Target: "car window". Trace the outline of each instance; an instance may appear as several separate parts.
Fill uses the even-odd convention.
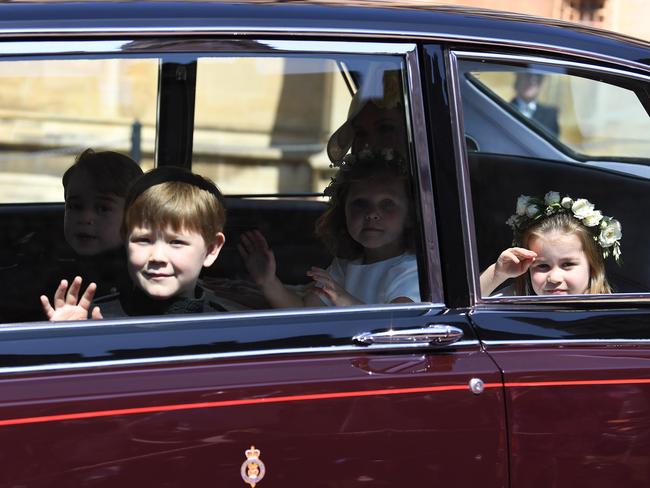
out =
[[[267,54],[224,51],[217,54],[201,52],[131,58],[102,55],[95,59],[29,59],[3,62],[12,96],[4,92],[8,101],[22,97],[25,108],[14,109],[34,112],[28,122],[15,120],[4,135],[17,162],[6,165],[0,179],[10,185],[13,171],[49,180],[49,194],[25,182],[26,195],[0,207],[3,229],[3,275],[16,286],[2,299],[3,321],[15,322],[44,319],[41,295],[47,297],[46,312],[57,309],[55,291],[63,278],[68,282],[62,293],[75,287],[74,276],[83,277],[78,292],[73,292],[75,306],[91,281],[98,285],[87,312],[98,306],[104,319],[135,315],[186,314],[201,311],[219,313],[306,307],[376,305],[428,301],[421,253],[418,197],[408,126],[405,60],[402,55],[313,54]],[[197,256],[173,260],[156,271],[142,264],[145,246],[155,245],[159,230],[170,247],[190,246],[195,236],[201,242],[200,255],[213,245],[200,235],[201,221],[185,236],[182,228],[163,228],[120,225],[125,196],[83,206],[97,188],[130,187],[140,176],[78,171],[65,173],[77,161],[116,153],[130,158],[140,172],[155,167],[182,142],[178,135],[189,126],[190,158],[176,162],[217,185],[223,196],[227,217],[216,259],[199,263],[190,293],[181,280],[170,309],[141,280],[166,281]],[[31,124],[32,139],[28,144],[19,129]],[[266,287],[270,281],[286,299],[279,299]],[[38,102],[28,95],[38,91]],[[66,205],[57,204],[65,194]]]
[[[63,202],[62,175],[76,155],[88,147],[118,151],[131,155],[145,167],[153,167],[157,99],[158,59],[33,59],[29,60],[3,60],[0,64],[0,143],[2,147],[2,164],[0,175],[0,203]]]
[[[650,129],[650,120],[639,96],[631,89],[577,75],[543,69],[529,65],[524,67],[496,65],[493,72],[484,64],[480,70],[472,70],[466,74],[472,85],[494,99],[505,108],[514,109],[512,113],[551,140],[556,140],[581,159],[598,158],[628,158],[647,159],[650,147],[645,135]]]
[[[489,62],[460,59],[459,64],[459,82],[466,136],[477,247],[483,296],[591,294],[646,292],[650,290],[649,271],[650,264],[645,252],[650,239],[642,224],[648,189],[648,145],[644,135],[650,127],[647,105],[647,80],[622,76],[614,70],[569,63],[541,63],[506,60]],[[564,254],[559,252],[561,245],[568,245]]]

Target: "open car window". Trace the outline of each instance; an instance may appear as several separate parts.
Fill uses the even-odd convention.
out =
[[[650,118],[646,109],[648,81],[642,77],[621,76],[616,70],[563,62],[538,62],[521,57],[515,60],[480,61],[465,59],[459,60],[460,84],[471,184],[478,258],[480,265],[483,298],[494,296],[582,295],[650,292],[650,262],[646,252],[650,237],[643,222],[650,180],[650,153],[646,135],[650,127]],[[574,287],[562,277],[549,276],[553,265],[539,248],[546,238],[563,238],[581,232],[575,255],[584,259],[585,273],[579,286]],[[574,258],[558,263],[558,270],[579,267]],[[559,231],[560,214],[567,217],[568,223]],[[499,276],[492,280],[485,278],[496,270]],[[558,250],[555,240],[547,249]],[[574,224],[578,230],[570,231],[566,227]]]
[[[132,156],[145,168],[152,168],[155,138],[159,58],[150,57],[137,59],[116,58],[106,59],[4,59],[0,63],[0,142],[2,146],[0,182],[0,203],[62,202],[64,198],[61,177],[80,152],[89,147],[118,151]]]

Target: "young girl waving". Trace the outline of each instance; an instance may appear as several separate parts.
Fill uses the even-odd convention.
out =
[[[503,251],[497,260],[480,277],[482,296],[488,296],[508,278],[515,278],[514,295],[534,295],[595,294],[612,293],[605,274],[604,260],[611,255],[618,264],[621,256],[620,243],[622,235],[620,223],[615,219],[603,215],[586,199],[576,199],[551,191],[546,194],[544,199],[521,195],[518,200],[516,213],[505,222],[513,228],[513,247]]]
[[[333,305],[341,306],[368,303],[388,303],[420,301],[416,258],[412,252],[413,242],[413,212],[407,165],[390,150],[375,151],[365,150],[336,164],[339,169],[324,193],[330,197],[329,207],[316,223],[316,231],[335,258],[327,269],[312,267],[307,273],[315,282],[303,296],[282,285],[276,274],[275,257],[259,230],[242,234],[239,250],[252,278],[261,288],[268,301],[275,307],[291,307]]]

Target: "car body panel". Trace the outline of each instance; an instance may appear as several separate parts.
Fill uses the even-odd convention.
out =
[[[647,313],[623,307],[618,310],[597,311],[567,307],[564,311],[547,312],[543,310],[498,312],[480,309],[472,313],[472,320],[478,326],[487,351],[503,370],[510,437],[511,474],[513,486],[572,486],[585,484],[597,487],[606,487],[619,482],[626,486],[646,486],[650,480],[646,455],[650,444],[647,410],[650,399],[650,344],[648,340]]]
[[[252,353],[243,357],[216,356],[209,360],[161,358],[150,364],[138,364],[132,360],[80,363],[74,368],[63,365],[56,371],[31,367],[3,368],[0,430],[8,449],[0,450],[4,467],[0,483],[29,486],[141,486],[142,480],[165,486],[212,486],[216,483],[238,484],[245,450],[254,444],[267,468],[263,486],[297,486],[309,478],[315,486],[347,486],[364,481],[388,487],[431,479],[458,486],[480,482],[489,487],[507,487],[507,460],[502,388],[498,369],[475,341],[465,341],[454,347],[387,354],[367,346],[329,352],[292,351],[288,348],[276,356]],[[480,377],[487,386],[481,395],[470,392],[469,379]]]
[[[490,346],[487,350],[504,371],[510,438],[511,462],[511,481],[513,486],[551,486],[564,487],[577,486],[607,487],[617,484],[628,487],[643,487],[650,483],[647,455],[650,445],[650,421],[647,414],[650,397],[650,343],[642,343],[609,341],[605,344],[573,344],[568,341],[562,344],[543,345],[521,344]]]

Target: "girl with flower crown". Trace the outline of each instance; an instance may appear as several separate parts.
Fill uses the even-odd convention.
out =
[[[621,256],[620,243],[622,235],[620,222],[610,217],[604,216],[586,199],[574,199],[551,190],[543,199],[522,195],[518,198],[516,213],[505,222],[513,229],[513,247],[502,252],[496,262],[481,274],[480,280],[482,296],[488,296],[508,279],[515,278],[514,295],[534,295],[595,294],[612,293],[605,274],[604,260],[611,255],[618,264]]]
[[[420,301],[416,258],[413,253],[413,210],[406,162],[390,150],[373,151],[365,150],[338,163],[339,169],[324,193],[330,197],[329,207],[316,223],[316,232],[335,257],[328,269],[313,267],[306,273],[315,282],[304,295],[298,294],[283,285],[275,273],[276,267],[273,253],[259,230],[243,233],[238,249],[253,280],[259,285],[270,304],[276,308],[331,305],[341,306],[368,303],[391,303]]]

